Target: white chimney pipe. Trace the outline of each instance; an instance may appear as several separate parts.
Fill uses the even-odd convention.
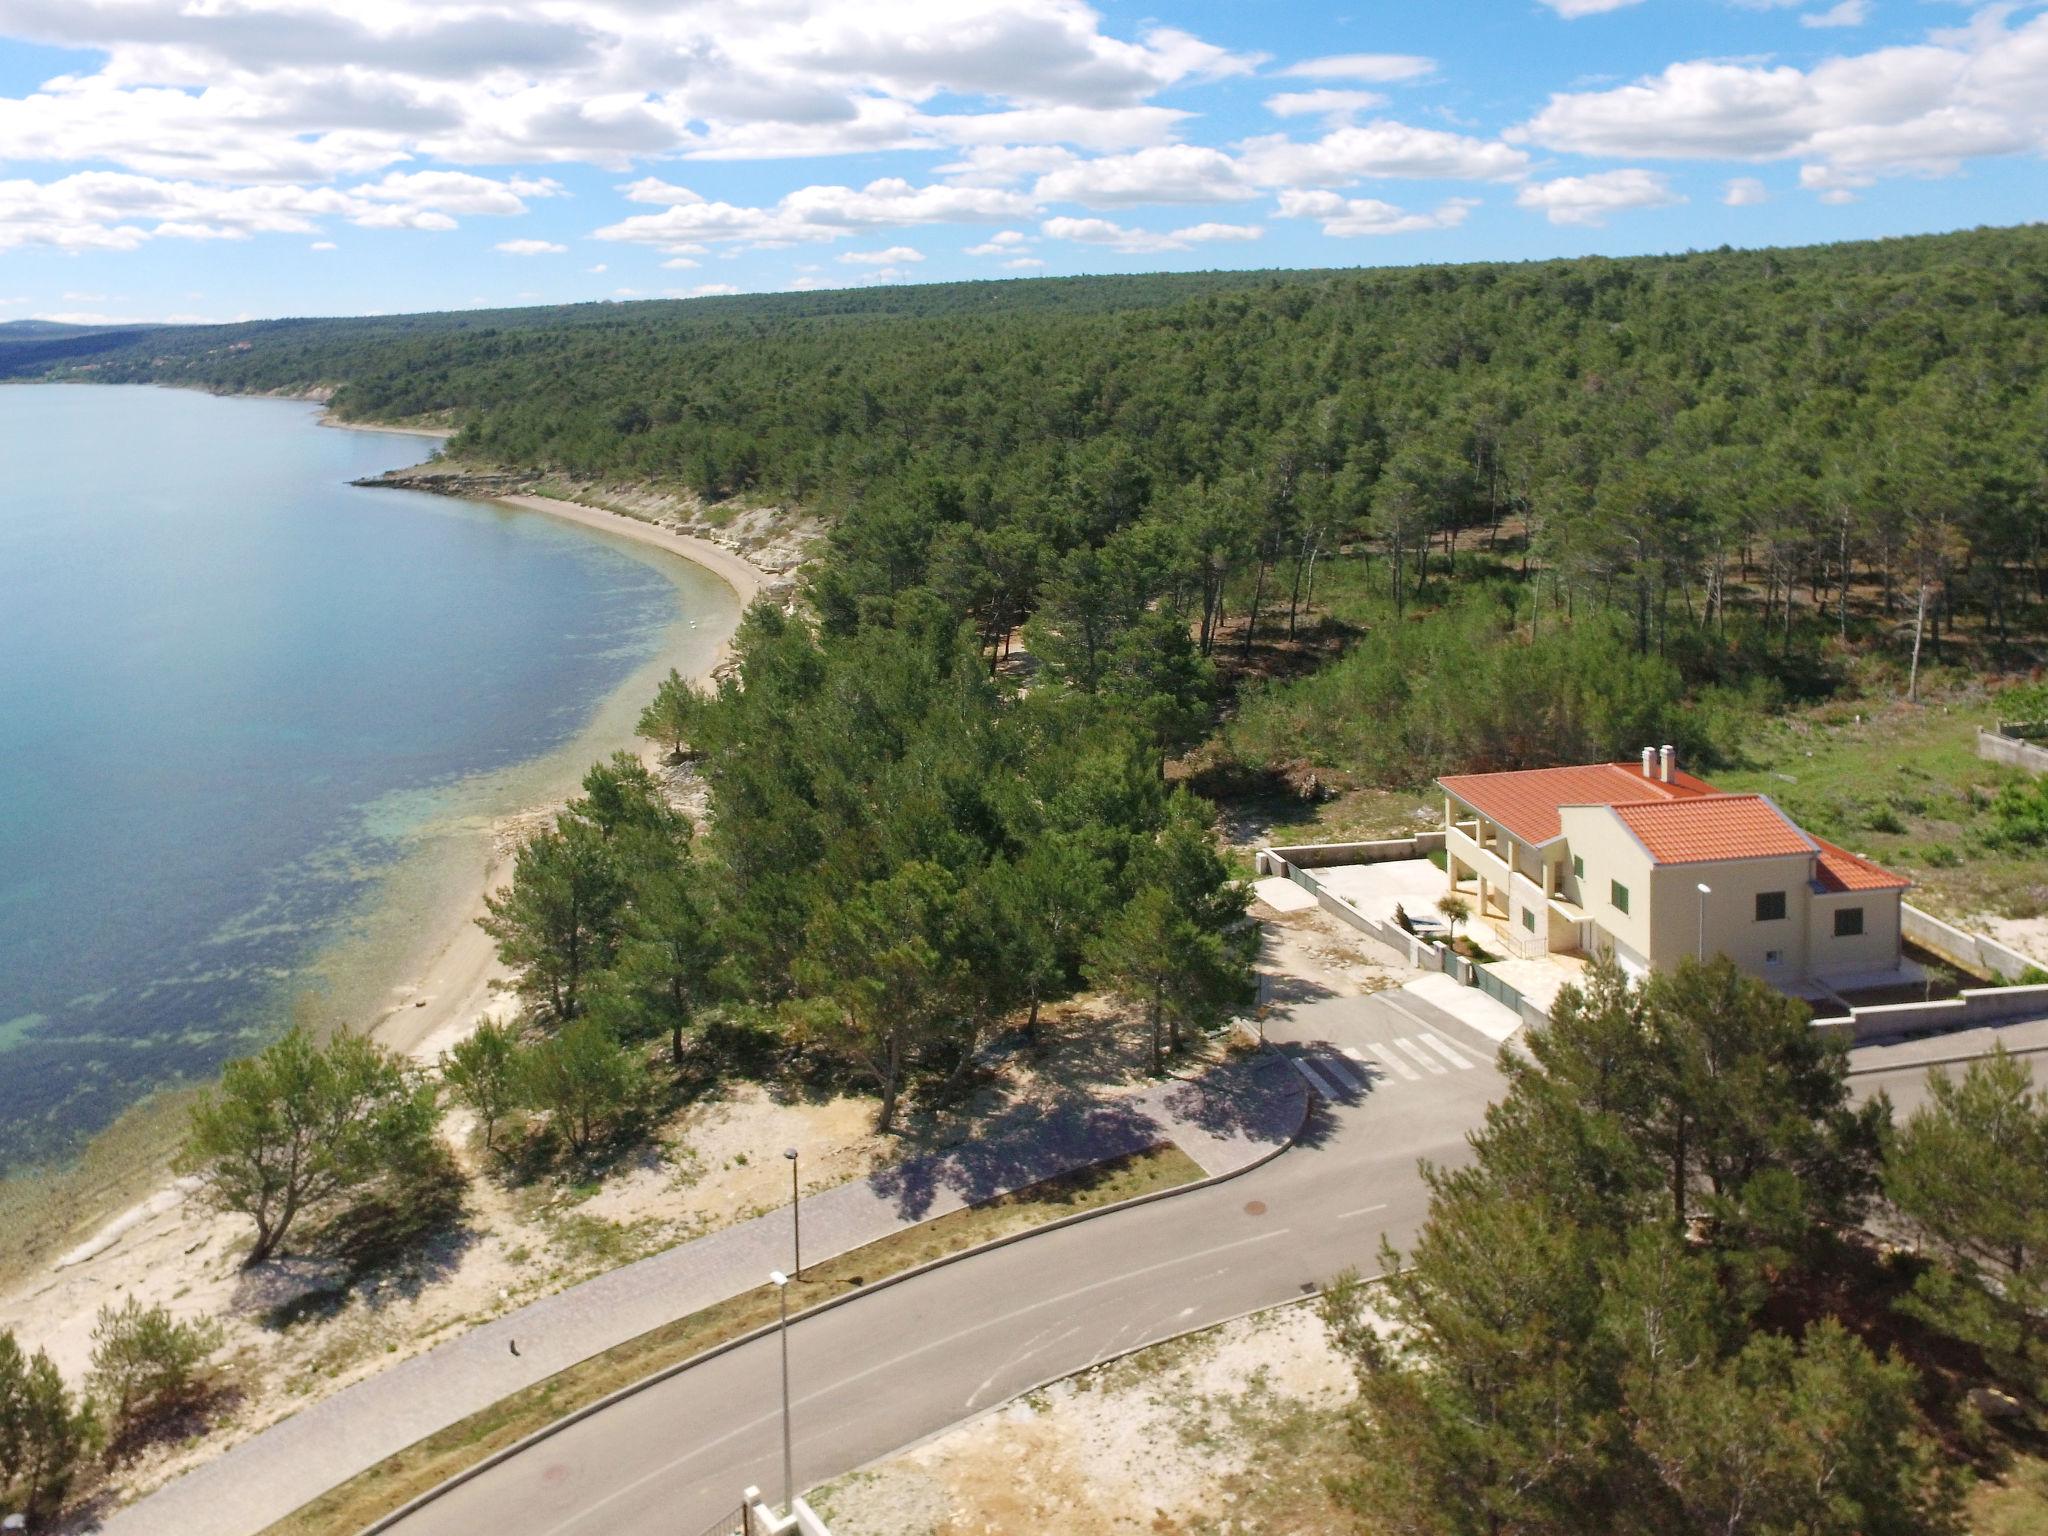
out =
[[[1661,747],[1659,754],[1659,776],[1663,783],[1672,783],[1675,765],[1675,750],[1672,745],[1666,744]]]
[[[1656,774],[1656,766],[1657,758],[1656,749],[1646,746],[1641,750],[1641,773],[1647,779],[1654,778]]]

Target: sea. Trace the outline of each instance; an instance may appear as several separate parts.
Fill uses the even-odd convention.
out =
[[[35,384],[0,387],[0,1172],[59,1162],[156,1089],[208,1081],[228,1058],[256,1049],[293,1023],[364,1026],[385,1011],[424,934],[476,888],[507,816],[568,791],[590,760],[632,743],[633,722],[667,668],[701,671],[736,618],[737,597],[710,573],[676,557],[539,514],[406,491],[352,487],[350,480],[423,460],[437,445],[415,436],[327,427],[313,404],[153,388]]]

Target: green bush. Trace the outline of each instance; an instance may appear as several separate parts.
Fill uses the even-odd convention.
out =
[[[180,1322],[161,1304],[145,1308],[132,1293],[118,1309],[109,1303],[101,1307],[92,1333],[93,1345],[88,1386],[107,1407],[114,1428],[124,1428],[177,1403],[193,1389],[205,1365],[224,1338],[221,1326],[211,1318]]]
[[[1880,804],[1865,814],[1864,825],[1867,830],[1889,834],[1903,834],[1907,829],[1906,824],[1896,810],[1889,804]]]
[[[1994,846],[2010,850],[2048,847],[2048,779],[2009,782],[2000,791],[1990,807],[1994,825],[1986,838]]]

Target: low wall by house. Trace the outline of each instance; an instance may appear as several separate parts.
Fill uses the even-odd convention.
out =
[[[1901,904],[1901,932],[1904,939],[1934,953],[1974,974],[2012,981],[2039,967],[2032,959],[1981,934],[1967,932],[1909,904]]]
[[[1979,729],[1977,733],[1977,754],[1980,758],[2009,765],[2037,774],[2048,773],[2048,748],[2000,731]]]
[[[1441,830],[1421,833],[1409,838],[1360,842],[1264,848],[1255,855],[1255,866],[1260,875],[1287,875],[1287,866],[1305,869],[1386,862],[1424,857],[1443,849],[1446,835]]]
[[[1852,1008],[1848,1016],[1814,1020],[1814,1028],[1860,1041],[1924,1032],[1938,1033],[2048,1016],[2048,984],[2018,987],[1970,989],[1953,999]]]

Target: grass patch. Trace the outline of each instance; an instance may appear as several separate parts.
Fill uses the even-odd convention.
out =
[[[643,1334],[530,1386],[408,1447],[266,1528],[261,1536],[325,1536],[358,1529],[487,1456],[592,1401],[777,1319],[775,1288],[766,1284]],[[1177,1148],[1167,1145],[1038,1184],[992,1201],[934,1219],[807,1268],[791,1288],[793,1312],[944,1256],[1091,1208],[1192,1182],[1202,1176],[1201,1168]]]
[[[1980,1481],[1965,1500],[1965,1527],[1975,1536],[2036,1536],[2048,1528],[2048,1459],[2025,1454],[2016,1456],[1999,1478]]]
[[[1976,757],[1976,731],[2000,714],[1997,700],[1964,696],[1947,703],[1826,705],[1789,714],[1762,726],[1745,745],[1746,766],[1710,775],[1719,789],[1767,793],[1802,826],[1913,879],[1918,887],[1908,899],[1952,921],[1987,911],[2020,918],[2048,911],[2048,874],[2037,851],[1989,848],[1990,802],[2018,771]]]

